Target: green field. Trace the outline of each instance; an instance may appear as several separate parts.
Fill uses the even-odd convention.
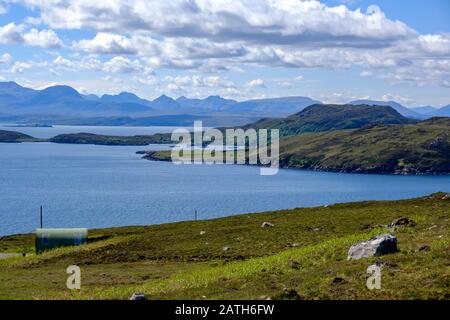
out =
[[[33,255],[34,236],[30,234],[0,237],[0,253],[13,252],[28,252],[28,256],[0,260],[0,299],[126,299],[134,292],[145,292],[152,299],[406,299],[450,299],[450,196],[441,193],[417,199],[397,201],[349,203],[324,207],[297,209],[242,215],[212,220],[183,222],[170,224],[90,230],[89,245],[56,249],[40,255]],[[353,261],[346,261],[349,246],[381,233],[394,233],[398,238],[399,253]],[[384,262],[381,290],[367,290],[366,285],[366,268],[376,261]],[[81,266],[82,287],[80,291],[69,291],[65,286],[67,275],[64,270],[71,264]],[[415,226],[405,226],[387,230],[386,224],[399,217],[407,217],[415,221]],[[261,223],[272,222],[274,227],[261,228]]]

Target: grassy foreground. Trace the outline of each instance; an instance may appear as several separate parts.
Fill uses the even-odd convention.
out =
[[[212,220],[184,222],[151,226],[141,226],[90,230],[90,244],[81,247],[61,248],[37,255],[0,260],[0,299],[126,299],[134,292],[145,292],[153,299],[408,299],[450,299],[450,196],[441,193],[417,199],[396,201],[349,203],[323,207],[287,210],[235,216]],[[348,247],[374,235],[387,232],[394,233],[398,238],[399,253],[354,261],[346,261]],[[33,234],[0,237],[0,252],[31,252],[34,241]],[[370,291],[366,287],[366,268],[376,261],[383,262],[382,289]],[[67,277],[66,267],[74,263],[81,267],[82,287],[80,291],[69,291],[65,285]],[[404,226],[388,230],[385,225],[400,217],[407,217],[415,221],[415,226]],[[260,227],[265,221],[273,223],[274,227]]]

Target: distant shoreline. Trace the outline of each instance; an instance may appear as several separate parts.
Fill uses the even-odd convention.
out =
[[[279,169],[290,169],[317,172],[341,173],[350,174],[362,174],[385,175],[410,176],[446,176],[450,175],[450,173],[430,172],[420,173],[422,172],[404,173],[400,172],[378,171],[351,170],[341,169],[313,167],[302,167],[290,166],[286,164],[280,163]],[[169,151],[166,150],[160,151],[151,150],[153,151],[137,151],[136,154],[143,155],[142,158],[149,161],[153,161],[172,162]],[[234,164],[232,165],[255,166],[263,166],[259,164],[250,164],[246,163],[244,164]]]

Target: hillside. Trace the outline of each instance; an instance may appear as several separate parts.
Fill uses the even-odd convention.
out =
[[[41,140],[28,135],[21,133],[13,131],[0,130],[0,142],[9,143],[31,142],[37,141]]]
[[[263,119],[259,121],[245,126],[245,128],[266,129],[280,129],[280,136],[288,136],[301,134],[309,132],[318,132],[335,130],[359,128],[369,126],[387,124],[403,124],[414,123],[415,121],[402,116],[392,108],[385,106],[351,105],[334,105],[317,104],[307,107],[302,111],[283,119]]]
[[[394,125],[348,130],[335,131],[323,133],[294,136],[282,141],[280,147],[280,164],[285,167],[347,172],[384,173],[418,174],[423,173],[450,173],[450,118],[434,118],[417,124],[407,125]]]
[[[342,130],[314,133],[307,133],[295,136],[286,137],[280,141],[280,166],[286,168],[293,168],[354,173],[412,174],[450,174],[450,118],[434,118],[416,124],[398,125],[385,125],[366,128]],[[141,153],[145,159],[159,161],[171,161],[171,155],[170,151],[150,151]]]
[[[56,249],[37,256],[33,254],[34,238],[32,234],[0,237],[0,252],[28,252],[30,256],[0,260],[0,299],[128,299],[134,291],[148,294],[151,299],[449,299],[448,284],[448,258],[450,254],[450,196],[442,193],[412,200],[351,203],[323,207],[287,210],[243,215],[204,221],[191,221],[160,225],[90,230],[88,244],[84,246]],[[349,246],[382,233],[393,233],[398,239],[398,252],[378,257],[347,261]],[[72,264],[80,266],[82,273],[82,291],[76,292],[67,290],[65,269]],[[367,267],[376,262],[382,265],[382,290],[370,290],[366,289]],[[412,219],[414,224],[389,228],[385,226],[402,216]],[[271,222],[273,227],[261,228],[262,222]]]

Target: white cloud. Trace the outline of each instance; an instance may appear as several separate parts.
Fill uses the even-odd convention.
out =
[[[248,87],[253,88],[266,88],[264,81],[261,79],[254,79],[244,84]]]
[[[28,32],[23,35],[24,40],[27,45],[38,46],[45,48],[58,48],[62,47],[62,42],[53,30],[43,30],[39,31],[33,28]]]
[[[3,53],[5,54],[0,55],[0,64],[7,64],[11,63],[13,59],[11,55],[8,53]]]
[[[17,25],[14,23],[10,23],[0,28],[0,44],[22,44],[34,46],[39,46],[45,48],[57,48],[62,46],[61,41],[53,30],[41,30],[33,29],[26,31],[26,27],[23,25]]]
[[[379,9],[364,14],[359,10],[351,10],[344,6],[329,7],[317,1],[277,0],[231,2],[227,0],[216,0],[190,1],[178,0],[163,2],[141,0],[123,1],[99,1],[77,0],[70,1],[46,0],[21,0],[26,4],[40,9],[41,14],[40,21],[53,28],[70,29],[86,28],[101,31],[121,33],[128,32],[144,31],[168,37],[182,37],[214,39],[216,41],[242,40],[266,44],[307,43],[315,46],[319,37],[322,44],[330,44],[342,46],[372,46],[369,40],[382,40],[386,42],[394,41],[412,35],[414,31],[401,22],[389,20]]]
[[[136,60],[133,61],[127,58],[121,56],[118,56],[114,57],[110,60],[104,63],[103,68],[103,70],[107,72],[118,73],[132,73],[141,71],[142,67],[140,63]]]
[[[15,62],[12,67],[11,66],[10,72],[15,73],[22,73],[26,70],[30,69],[33,67],[32,63],[26,62]]]
[[[364,72],[363,70],[360,74],[361,77],[371,77],[373,76],[373,72],[372,71],[365,70]]]
[[[22,35],[22,31],[23,27],[19,26],[14,23],[10,23],[2,27],[0,25],[0,44],[20,43],[24,40]]]
[[[76,46],[81,49],[88,52],[102,54],[136,54],[137,50],[135,47],[136,44],[131,40],[121,35],[109,33],[105,33],[101,32],[96,35],[93,39],[87,40],[81,40]]]
[[[412,98],[406,96],[402,96],[394,94],[387,93],[387,94],[382,95],[380,100],[385,101],[394,101],[399,102],[399,103],[408,105],[414,101]]]
[[[359,74],[363,77],[381,77],[395,83],[447,86],[450,81],[448,66],[450,59],[450,34],[420,34],[402,22],[388,18],[379,7],[372,6],[365,12],[350,9],[344,5],[334,6],[323,4],[316,0],[261,0],[255,1],[199,0],[150,1],[146,0],[108,1],[74,0],[70,1],[50,0],[16,0],[36,9],[37,17],[25,19],[25,24],[16,25],[12,23],[0,28],[0,44],[16,43],[49,47],[63,46],[54,30],[88,30],[95,33],[93,37],[73,42],[71,48],[80,55],[53,61],[55,72],[63,69],[75,71],[84,70],[111,73],[133,74],[135,83],[154,83],[149,77],[155,69],[190,70],[194,73],[217,73],[249,67],[266,67],[339,69],[357,67],[366,70]],[[293,87],[297,80],[288,79],[277,82],[285,88]],[[178,80],[170,82],[173,91],[187,86]],[[218,81],[217,87],[230,92],[237,89],[232,86],[222,87],[224,81]],[[32,23],[47,30],[28,29]],[[201,77],[200,83],[206,88],[206,77]],[[189,80],[194,87],[192,76]]]

